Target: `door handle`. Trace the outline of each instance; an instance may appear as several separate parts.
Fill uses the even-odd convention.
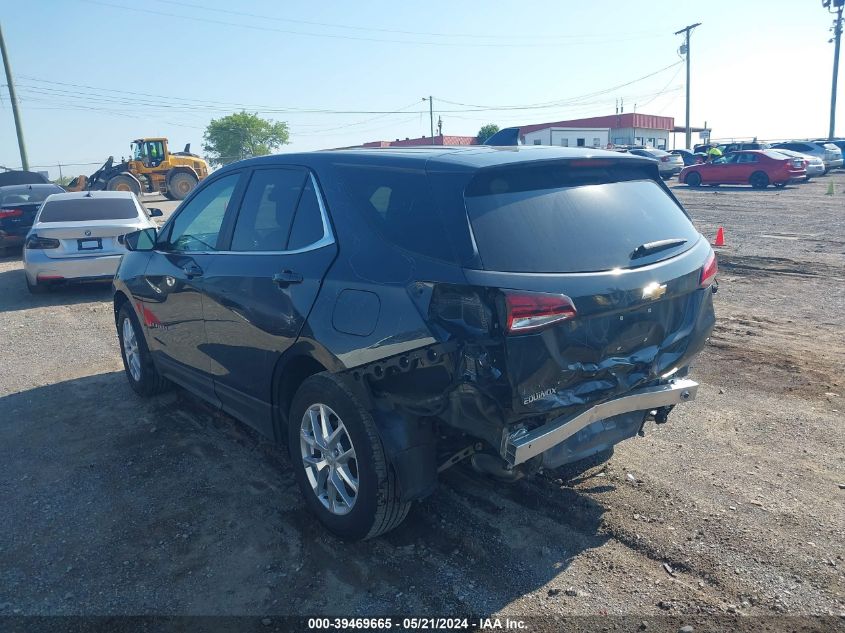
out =
[[[198,276],[202,276],[203,272],[202,268],[195,263],[191,262],[183,265],[181,269],[188,279]]]
[[[281,272],[273,275],[273,281],[280,287],[286,287],[291,284],[301,283],[304,277],[300,274],[287,269]]]

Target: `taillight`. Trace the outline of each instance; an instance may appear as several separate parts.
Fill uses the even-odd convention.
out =
[[[701,270],[700,277],[700,287],[704,288],[712,285],[718,272],[718,267],[715,252],[711,252],[709,256]]]
[[[0,219],[15,217],[19,217],[23,216],[23,209],[15,208],[9,208],[5,209],[0,209]]]
[[[30,249],[52,249],[59,248],[60,244],[59,240],[55,239],[40,237],[35,234],[29,236],[25,244],[25,248]]]
[[[517,334],[531,332],[535,332],[556,323],[572,318],[577,315],[577,311],[571,299],[567,295],[545,293],[504,290],[507,315],[506,320],[506,333]]]

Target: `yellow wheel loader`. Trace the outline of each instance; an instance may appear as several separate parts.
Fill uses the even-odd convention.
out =
[[[133,191],[136,195],[143,193],[160,193],[173,200],[183,200],[196,185],[208,175],[208,164],[200,157],[190,152],[190,144],[186,145],[184,151],[171,153],[168,148],[168,140],[164,138],[143,138],[134,140],[131,144],[132,155],[130,159],[116,163],[111,156],[99,169],[89,176],[82,175],[73,179],[65,189],[69,191],[100,190]]]

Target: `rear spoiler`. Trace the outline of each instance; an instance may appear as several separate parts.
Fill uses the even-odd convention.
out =
[[[488,146],[515,146],[520,145],[519,139],[520,133],[520,127],[511,127],[500,130],[485,141],[483,145]]]

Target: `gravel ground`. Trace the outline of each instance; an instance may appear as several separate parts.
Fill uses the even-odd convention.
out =
[[[240,424],[178,390],[146,402],[135,397],[122,374],[108,288],[65,288],[45,296],[29,296],[17,256],[0,261],[0,614],[328,614],[344,616],[386,613],[605,614],[670,615],[693,621],[716,614],[790,615],[838,615],[845,612],[843,413],[845,401],[845,171],[798,187],[761,191],[730,187],[674,190],[708,238],[724,225],[728,247],[720,250],[720,289],[716,299],[719,323],[693,374],[702,384],[696,402],[677,408],[668,424],[618,446],[613,459],[573,480],[553,472],[511,485],[495,483],[460,467],[447,471],[437,494],[414,507],[404,526],[380,539],[347,545],[326,534],[304,510],[285,453]],[[835,183],[835,196],[825,195],[829,182]]]

